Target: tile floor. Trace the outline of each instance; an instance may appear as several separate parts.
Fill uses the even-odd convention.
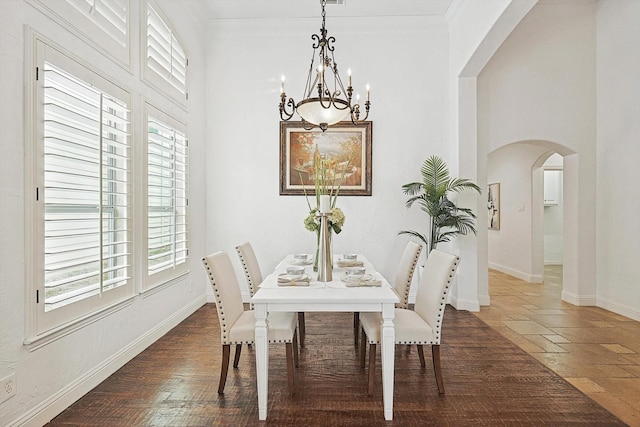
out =
[[[543,284],[532,284],[493,270],[489,272],[491,307],[483,307],[476,315],[528,353],[590,397],[630,426],[640,426],[640,322],[596,307],[577,307],[561,300],[562,280],[562,266],[550,266],[545,268],[545,279]]]

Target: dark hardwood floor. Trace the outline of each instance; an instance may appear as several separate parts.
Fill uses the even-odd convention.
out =
[[[284,345],[271,345],[270,352],[269,413],[267,422],[258,422],[254,348],[244,348],[239,368],[230,370],[224,395],[217,395],[221,351],[218,322],[213,303],[202,308],[54,419],[49,426],[241,426],[250,425],[332,426],[515,425],[574,425],[614,426],[625,424],[487,325],[471,313],[458,311],[449,306],[445,316],[441,356],[446,395],[439,395],[430,363],[422,370],[415,347],[408,352],[402,347],[397,348],[393,422],[384,422],[379,355],[375,395],[367,397],[367,374],[360,369],[352,334],[352,315],[348,313],[306,313],[306,343],[300,354],[300,366],[296,371],[296,395],[290,396],[287,391]]]

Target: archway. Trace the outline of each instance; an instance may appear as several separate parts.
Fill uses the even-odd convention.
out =
[[[536,283],[542,282],[544,271],[544,192],[543,184],[544,163],[554,153],[574,160],[567,163],[563,176],[573,177],[577,174],[579,155],[563,145],[550,141],[536,140],[528,140],[506,144],[490,152],[487,156],[487,184],[500,183],[500,230],[488,230],[487,242],[488,266],[526,281]],[[579,235],[574,224],[578,222],[577,197],[568,197],[566,201],[566,214],[562,217],[563,239],[567,248],[577,247]],[[572,272],[578,270],[578,254],[570,254],[563,263],[563,272],[567,277],[567,291],[563,293],[563,299],[575,304],[570,295],[579,294],[575,277]],[[568,179],[562,183],[567,194],[579,194],[578,180]]]

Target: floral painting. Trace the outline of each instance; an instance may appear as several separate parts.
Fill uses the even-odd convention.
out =
[[[314,158],[319,155],[323,160],[329,180],[340,181],[340,195],[371,195],[371,141],[372,121],[356,125],[349,122],[343,122],[330,126],[324,133],[319,129],[305,130],[301,122],[280,122],[280,195],[301,195],[305,193],[313,195],[315,191],[314,172]]]

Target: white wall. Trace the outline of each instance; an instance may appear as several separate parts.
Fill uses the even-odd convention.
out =
[[[207,251],[225,250],[231,253],[242,287],[246,287],[233,246],[248,240],[254,245],[263,272],[272,271],[278,260],[288,253],[314,250],[316,236],[304,228],[303,219],[309,210],[303,196],[279,196],[279,116],[278,111],[280,76],[285,73],[287,94],[297,101],[301,98],[312,53],[311,34],[317,32],[321,22],[319,18],[291,21],[217,20],[210,23],[208,35],[207,124],[208,143],[207,162]],[[344,77],[347,68],[353,69],[353,84],[363,90],[365,84],[370,82],[372,107],[370,118],[373,122],[373,188],[371,197],[340,196],[338,204],[346,214],[346,222],[341,234],[334,236],[333,247],[335,252],[362,252],[376,265],[387,265],[398,231],[405,229],[425,230],[426,216],[417,209],[406,210],[401,185],[420,179],[420,166],[429,155],[436,154],[447,160],[450,143],[447,138],[447,84],[448,43],[447,26],[444,18],[389,17],[385,18],[333,18],[328,11],[326,24],[329,34],[335,36],[335,56]],[[396,268],[390,267],[382,272],[392,278]]]
[[[130,304],[115,312],[40,348],[30,351],[24,346],[26,310],[25,259],[28,243],[25,238],[25,198],[32,196],[32,189],[25,188],[25,147],[23,123],[28,112],[24,110],[25,75],[32,75],[31,70],[24,69],[26,47],[25,26],[33,28],[49,39],[94,65],[102,73],[123,82],[133,93],[134,146],[140,146],[139,133],[143,99],[149,100],[170,111],[178,107],[138,80],[139,70],[136,66],[130,72],[113,63],[55,20],[49,18],[28,3],[21,0],[2,0],[0,4],[0,94],[3,100],[0,104],[0,121],[2,152],[0,159],[0,285],[0,379],[14,372],[16,376],[17,394],[0,405],[0,425],[42,425],[92,388],[200,306],[205,300],[205,279],[198,253],[203,251],[204,237],[200,231],[204,229],[203,203],[204,113],[204,54],[197,20],[176,2],[161,2],[167,13],[183,12],[173,20],[192,56],[190,63],[191,91],[188,122],[192,153],[191,176],[192,274],[161,290],[135,297]],[[139,2],[132,2],[134,9],[133,61],[137,61]]]
[[[565,244],[572,241],[572,255],[565,260],[565,298],[575,303],[593,303],[595,294],[595,170],[596,166],[595,147],[595,4],[590,2],[545,3],[536,5],[495,54],[478,78],[479,116],[482,122],[479,138],[486,142],[489,152],[511,143],[521,141],[545,141],[554,143],[561,148],[553,150],[565,155],[576,153],[566,167],[574,169],[567,179],[576,186],[572,197],[565,201],[565,218],[571,218],[571,227],[565,227]],[[519,263],[515,256],[508,262]],[[566,195],[570,187],[565,185]]]
[[[640,161],[640,120],[640,55],[640,28],[637,24],[640,20],[640,2],[633,0],[601,1],[597,3],[597,96],[598,161],[597,168],[597,253],[598,264],[597,277],[598,301],[601,306],[640,320],[640,273],[637,266],[640,255],[640,223],[636,219],[640,206],[637,183],[637,172]]]
[[[637,286],[639,275],[632,265],[640,253],[638,240],[628,237],[638,235],[638,223],[627,220],[627,213],[637,211],[637,198],[629,197],[630,187],[619,183],[632,182],[640,154],[637,143],[639,124],[633,118],[638,116],[640,84],[637,79],[640,61],[635,53],[640,45],[640,32],[635,24],[640,14],[638,2],[601,0],[596,2],[541,3],[535,7],[497,52],[478,79],[481,129],[479,138],[486,141],[491,151],[510,143],[530,140],[547,141],[547,148],[564,155],[563,232],[564,282],[563,299],[576,304],[595,304],[636,319],[640,319],[640,292]],[[520,261],[514,257],[510,262],[516,266]]]
[[[450,165],[457,176],[468,178],[480,184],[486,182],[487,174],[486,154],[488,150],[486,140],[478,138],[478,128],[484,124],[479,120],[480,112],[478,102],[477,76],[498,48],[538,0],[504,1],[481,1],[455,0],[447,13],[447,19],[450,25],[450,51],[449,76],[450,98],[449,110],[450,114],[449,130],[451,141],[457,141],[449,147],[455,162]],[[480,305],[490,305],[487,265],[487,229],[478,226],[477,235],[460,238],[455,241],[456,251],[463,261],[458,269],[451,293],[452,304],[458,309],[479,310]],[[474,209],[477,213],[478,224],[483,224],[487,222],[486,203],[483,198],[468,194],[460,194],[458,202],[463,206]]]

